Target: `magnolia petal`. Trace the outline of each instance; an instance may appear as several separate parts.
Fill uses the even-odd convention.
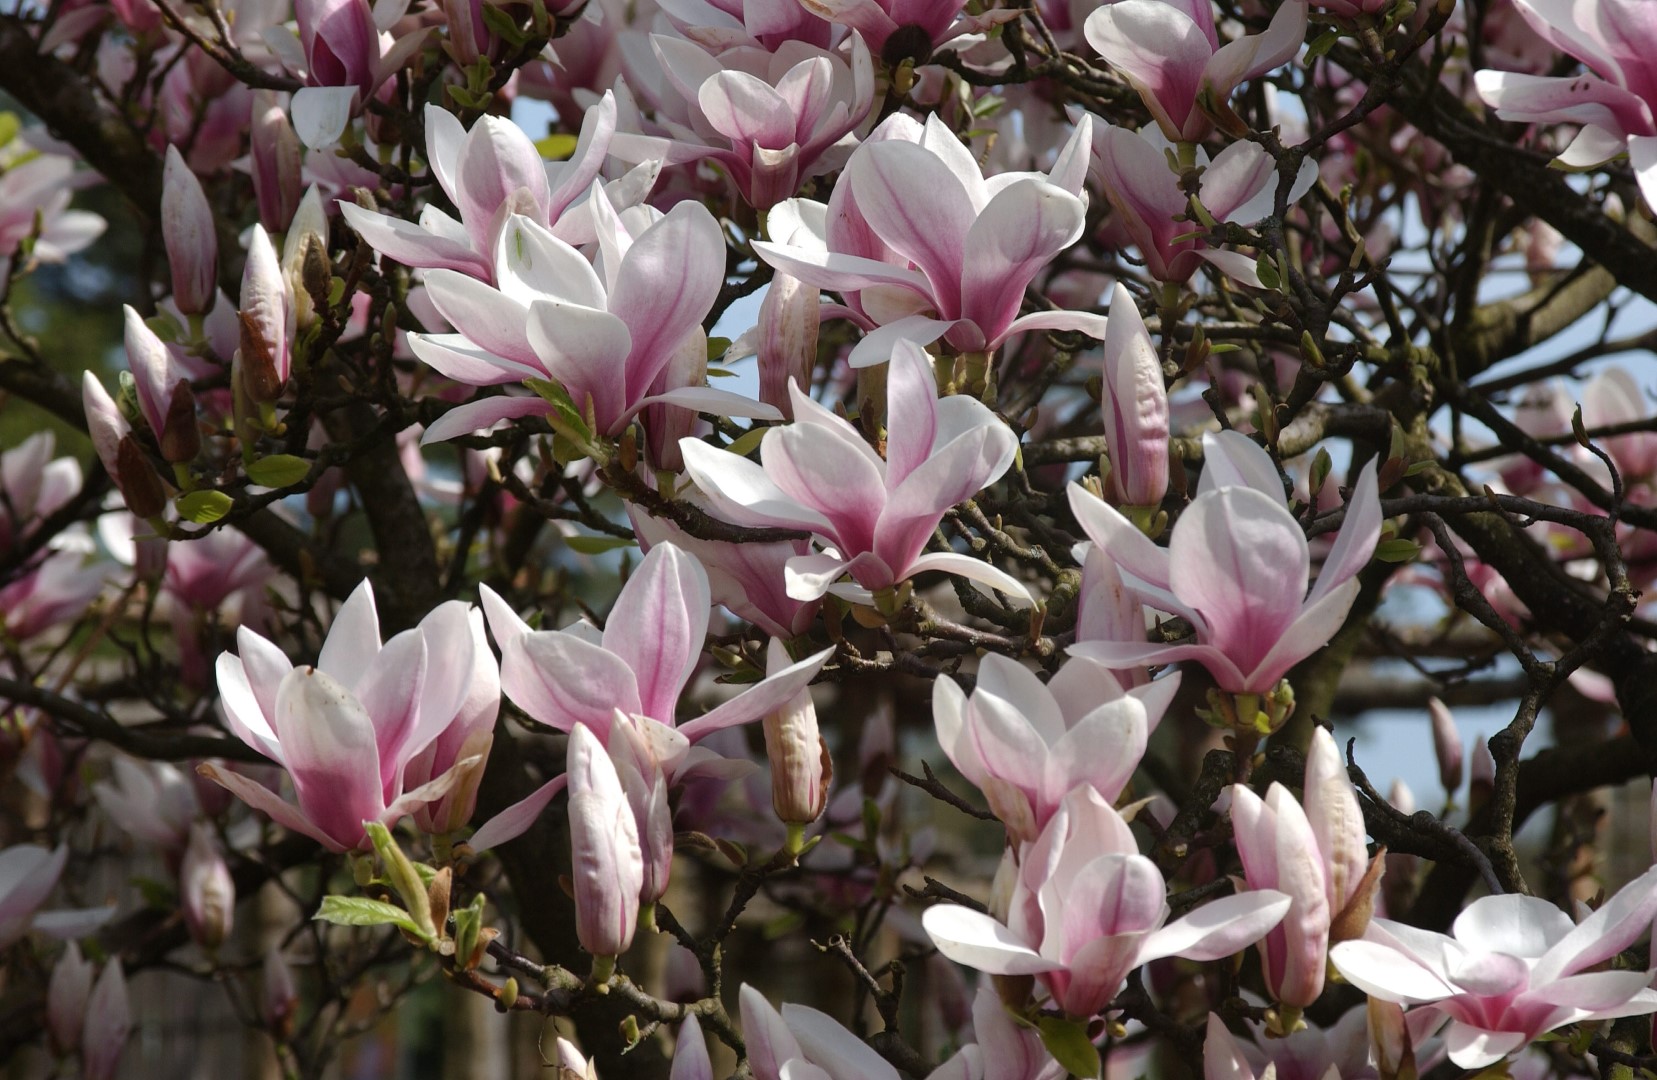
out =
[[[1217,960],[1234,954],[1255,943],[1282,920],[1291,905],[1290,897],[1274,890],[1256,890],[1215,900],[1200,907],[1186,916],[1148,935],[1143,944],[1138,959],[1141,964],[1168,956],[1178,956],[1202,962]]]

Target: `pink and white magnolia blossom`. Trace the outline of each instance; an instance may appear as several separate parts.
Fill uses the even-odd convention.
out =
[[[1578,925],[1546,899],[1513,894],[1489,896],[1474,901],[1456,918],[1451,936],[1375,918],[1362,939],[1335,945],[1329,957],[1346,980],[1373,997],[1406,1005],[1422,1005],[1450,1021],[1443,1033],[1451,1061],[1463,1069],[1478,1070],[1509,1057],[1545,1033],[1571,1023],[1657,1012],[1657,991],[1650,989],[1652,970],[1595,970],[1648,932],[1657,913],[1657,867],[1625,886]]]
[[[1199,142],[1213,130],[1213,121],[1203,107],[1223,110],[1236,87],[1291,60],[1305,39],[1308,11],[1306,0],[1287,0],[1278,7],[1264,33],[1242,37],[1222,46],[1217,33],[1211,0],[1116,0],[1098,7],[1085,21],[1083,32],[1089,44],[1131,83],[1167,138],[1172,141]]]
[[[393,41],[387,31],[399,21],[408,5],[405,0],[374,4],[366,0],[294,0],[297,34],[285,26],[273,26],[264,32],[264,42],[288,70],[308,83],[294,93],[291,105],[293,127],[303,144],[316,150],[335,146],[354,114],[362,108],[386,80],[405,65],[423,45],[428,32],[422,28]]]
[[[215,302],[218,255],[214,216],[200,183],[175,146],[169,145],[166,150],[161,208],[162,233],[171,273],[174,303],[184,315],[196,315],[206,311]]]
[[[804,1006],[786,1003],[779,1012],[753,986],[744,984],[739,991],[740,1012],[748,1059],[755,1080],[900,1080],[900,1073],[856,1035],[823,1012]]]
[[[32,929],[60,939],[79,938],[94,931],[115,912],[114,906],[82,909],[63,909],[44,913],[39,911],[58,884],[68,860],[69,850],[62,844],[51,850],[32,844],[17,844],[0,851],[0,948],[8,948]]]
[[[591,231],[585,215],[565,213],[588,193],[606,158],[615,131],[617,110],[614,94],[607,93],[585,113],[575,149],[565,162],[546,163],[530,138],[508,117],[483,116],[467,131],[451,111],[429,104],[424,112],[428,165],[440,188],[461,213],[459,221],[429,203],[422,209],[418,224],[368,210],[345,198],[337,202],[347,223],[381,254],[410,267],[447,269],[496,285],[496,259],[501,237],[511,215],[520,214],[568,242],[580,243]]]
[[[1537,34],[1555,48],[1582,62],[1589,71],[1572,76],[1558,77],[1489,70],[1474,73],[1479,95],[1503,120],[1532,123],[1563,123],[1579,125],[1577,134],[1556,159],[1559,165],[1576,170],[1593,168],[1626,151],[1642,194],[1649,205],[1657,206],[1657,59],[1650,46],[1657,34],[1657,10],[1642,0],[1514,0],[1513,7]]]
[[[1024,665],[995,653],[981,659],[973,692],[965,695],[951,678],[940,676],[933,682],[933,715],[940,747],[965,778],[985,793],[991,808],[1019,841],[1033,842],[1072,789],[1085,784],[1114,802],[1131,779],[1144,753],[1148,734],[1159,724],[1179,684],[1177,678],[1159,680],[1129,692],[1100,664],[1080,658],[1069,661],[1045,685]]]
[[[1049,991],[1054,1005],[1073,1017],[1090,1017],[1107,1007],[1133,968],[1170,955],[1208,962],[1232,955],[1258,940],[1283,918],[1291,903],[1289,896],[1269,890],[1250,891],[1216,900],[1169,924],[1165,881],[1154,863],[1140,854],[1128,825],[1099,793],[1086,786],[1072,789],[1035,842],[1022,848],[1005,924],[990,915],[960,905],[940,904],[927,909],[922,919],[924,929],[945,957],[993,975],[1036,975]]]
[[[672,543],[655,544],[621,590],[602,631],[583,621],[558,631],[533,631],[500,596],[484,585],[481,589],[485,613],[502,655],[501,678],[505,695],[534,720],[566,733],[584,725],[609,745],[616,713],[637,720],[670,780],[718,756],[691,745],[712,732],[758,719],[789,702],[812,679],[834,650],[826,649],[774,673],[701,716],[679,724],[676,719],[679,700],[702,656],[711,604],[708,576],[696,558]]]
[[[669,1080],[715,1080],[705,1038],[695,1012],[686,1016],[677,1034],[669,1076]]]
[[[832,593],[860,603],[873,603],[873,594],[930,569],[975,580],[1020,599],[1030,599],[1024,585],[984,560],[951,552],[921,553],[945,512],[997,480],[1012,465],[1018,437],[980,401],[958,394],[940,400],[930,359],[914,342],[899,341],[892,355],[887,385],[889,426],[885,461],[849,422],[828,410],[791,382],[795,422],[769,430],[760,444],[761,464],[693,439],[681,443],[686,469],[720,517],[742,525],[812,531],[829,551],[787,560],[787,594],[806,601]],[[848,573],[855,584],[837,583]]]
[[[118,956],[108,961],[89,995],[81,1037],[82,1080],[117,1080],[120,1064],[132,1028],[131,1005],[121,960]]]
[[[636,927],[644,878],[644,861],[634,815],[612,760],[591,728],[578,724],[569,734],[566,773],[570,798],[568,810],[571,839],[571,875],[574,887],[577,936],[583,948],[597,957],[615,957],[628,950]]]
[[[482,618],[458,600],[441,604],[416,626],[382,644],[372,588],[365,579],[335,616],[315,667],[297,667],[272,643],[244,626],[236,633],[240,654],[221,653],[216,667],[225,719],[238,738],[288,771],[298,804],[239,774],[207,763],[199,771],[284,827],[310,837],[337,853],[365,846],[364,821],[391,825],[469,782],[482,763],[475,755],[454,763],[441,774],[411,787],[411,769],[448,727],[464,720],[476,683],[494,686],[498,674],[484,642]]]
[[[46,152],[0,170],[0,272],[9,272],[12,257],[23,240],[35,232],[37,216],[41,225],[31,258],[45,262],[60,262],[88,246],[104,232],[108,223],[96,213],[68,209],[74,189],[80,185],[71,157]],[[0,146],[0,164],[5,166],[9,148]]]
[[[1147,606],[1187,618],[1197,641],[1157,644],[1141,640],[1077,642],[1069,651],[1113,666],[1163,664],[1189,659],[1203,663],[1225,692],[1268,694],[1294,665],[1324,646],[1343,623],[1360,587],[1355,575],[1368,563],[1379,538],[1382,519],[1373,459],[1362,468],[1348,503],[1346,519],[1310,592],[1310,553],[1302,527],[1290,511],[1275,466],[1265,451],[1239,432],[1227,431],[1203,436],[1205,464],[1196,497],[1175,524],[1168,548],[1158,547],[1117,510],[1073,483],[1069,504],[1088,536],[1117,564],[1125,583]]]
[[[1093,126],[1093,166],[1114,212],[1113,222],[1138,250],[1151,276],[1162,282],[1183,283],[1206,261],[1243,284],[1259,287],[1253,258],[1239,252],[1208,248],[1199,236],[1188,235],[1202,230],[1201,223],[1191,218],[1190,201],[1166,155],[1173,148],[1161,131],[1149,126],[1137,132],[1096,120]],[[1210,161],[1205,150],[1197,148],[1195,161],[1203,168],[1197,198],[1214,220],[1249,226],[1272,211],[1279,180],[1274,160],[1258,144],[1243,141],[1230,144]],[[1305,161],[1288,196],[1291,204],[1303,196],[1317,179],[1316,163]],[[1132,3],[1162,7],[1161,0],[1121,0],[1121,4]]]
[[[1249,1024],[1250,1038],[1233,1035],[1217,1015],[1209,1013],[1203,1049],[1204,1063],[1203,1080],[1296,1080],[1376,1080],[1403,1075],[1385,1067],[1378,1068],[1374,1058],[1373,1008],[1351,1007],[1327,1028],[1307,1023],[1285,1037],[1273,1037],[1262,1024]],[[1428,1036],[1442,1024],[1442,1020],[1420,1013],[1397,1017],[1397,1029],[1386,1033],[1387,1049],[1398,1054],[1408,1045],[1422,1076],[1443,1057],[1442,1043]]]
[[[200,811],[191,779],[176,766],[167,762],[142,762],[124,757],[113,758],[112,779],[94,782],[91,792],[108,819],[120,829],[140,841],[152,845],[175,858],[189,842],[191,825]]]
[[[1093,120],[1084,114],[1049,173],[1007,172],[986,178],[972,152],[935,113],[923,125],[896,113],[852,154],[827,207],[801,199],[782,204],[773,213],[771,229],[786,242],[754,241],[754,251],[775,268],[811,285],[857,297],[852,313],[873,330],[854,349],[850,361],[855,368],[885,362],[897,340],[908,339],[924,345],[942,337],[958,351],[993,351],[1014,334],[1034,330],[1078,330],[1101,338],[1105,317],[1088,312],[1042,311],[1019,317],[1026,287],[1058,255],[1082,236],[1087,206],[1084,184]]]
[[[801,5],[811,12],[831,22],[849,27],[859,33],[872,51],[890,67],[895,68],[906,59],[922,64],[939,45],[1005,21],[1004,13],[992,12],[977,17],[963,16],[965,0],[800,0]]]
[[[557,381],[583,413],[590,411],[598,435],[617,435],[641,409],[658,402],[733,415],[780,419],[775,409],[736,394],[703,386],[657,391],[658,380],[681,350],[706,348],[702,323],[718,294],[725,272],[724,238],[711,213],[698,202],[682,201],[664,215],[640,206],[619,215],[596,180],[588,204],[599,229],[599,267],[535,221],[515,214],[502,231],[495,252],[495,286],[446,268],[429,271],[425,279],[431,303],[459,332],[447,335],[409,334],[410,347],[423,361],[455,381],[483,387],[536,379]],[[422,442],[442,441],[488,427],[503,419],[551,413],[551,407],[539,395],[489,397],[452,409],[426,430]]]
[[[1119,282],[1113,289],[1109,319],[1104,338],[1104,375],[1101,405],[1110,470],[1107,481],[1115,501],[1124,506],[1159,508],[1168,488],[1169,412],[1161,360],[1131,294]]]
[[[722,167],[744,200],[762,212],[796,193],[804,181],[840,167],[855,141],[852,132],[870,112],[875,88],[872,59],[861,37],[853,33],[846,48],[849,56],[798,41],[784,42],[774,51],[757,48],[733,48],[714,56],[684,38],[655,34],[648,39],[654,57],[632,66],[642,75],[654,68],[661,72],[659,82],[641,87],[650,99],[664,134],[617,134],[611,152],[622,161],[658,160],[669,166],[707,160]]]
[[[1273,782],[1264,801],[1244,784],[1232,785],[1231,818],[1248,888],[1276,890],[1292,898],[1288,914],[1259,942],[1265,985],[1276,1000],[1297,1010],[1311,1005],[1323,993],[1329,943],[1359,936],[1370,919],[1382,864],[1369,859],[1361,810],[1331,734],[1318,727],[1308,752],[1302,806],[1285,786]]]
[[[0,553],[9,552],[12,546],[27,537],[46,518],[64,506],[81,489],[82,473],[78,460],[71,456],[53,457],[56,446],[55,436],[50,430],[36,432],[10,449],[0,453]]]
[[[1073,557],[1083,566],[1076,621],[1076,641],[1081,642],[1096,640],[1113,641],[1134,640],[1145,632],[1146,620],[1143,605],[1138,595],[1125,584],[1115,562],[1092,542],[1084,542],[1073,548]],[[1131,688],[1143,686],[1150,681],[1150,674],[1143,665],[1111,668],[1111,673],[1122,686]]]
[[[834,25],[815,14],[797,0],[658,0],[657,6],[670,23],[686,38],[716,55],[729,49],[747,46],[774,52],[779,51],[789,42],[799,42],[820,48],[828,48],[838,34]]]

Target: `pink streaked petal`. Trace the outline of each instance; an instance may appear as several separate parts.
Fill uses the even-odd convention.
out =
[[[469,244],[462,244],[409,222],[370,211],[339,199],[337,204],[350,227],[381,255],[409,267],[449,269],[474,278],[486,279],[492,274],[488,260]]]
[[[1235,88],[1245,82],[1286,63],[1293,58],[1305,39],[1308,19],[1308,4],[1302,0],[1290,0],[1278,7],[1267,29],[1262,34],[1243,37],[1223,46],[1215,53],[1205,69],[1203,81],[1221,102],[1228,99]]]
[[[499,289],[510,299],[527,307],[537,299],[550,298],[589,308],[603,310],[608,302],[605,290],[592,266],[580,252],[529,218],[514,213],[501,231],[495,254]]]
[[[1210,646],[1190,643],[1162,644],[1139,642],[1118,642],[1090,641],[1074,643],[1067,650],[1071,655],[1093,659],[1113,668],[1161,665],[1187,660],[1195,660],[1207,668],[1223,688],[1241,692],[1247,680],[1241,671],[1220,651]]]
[[[616,708],[631,714],[642,711],[635,674],[622,658],[567,631],[526,633],[503,646],[501,685],[506,696],[533,719],[566,733],[578,725],[586,725],[603,737],[607,734]]]
[[[1123,72],[1134,84],[1152,111],[1166,117],[1175,132],[1183,131],[1194,108],[1196,97],[1214,50],[1201,27],[1176,6],[1155,0],[1121,0],[1096,9],[1087,19],[1083,30],[1088,43],[1112,66]],[[1146,42],[1156,42],[1156,48],[1146,48]]]
[[[866,221],[888,246],[916,265],[925,275],[941,316],[959,317],[965,240],[977,216],[963,180],[938,155],[918,145],[895,139],[865,146],[848,164],[847,177]]]
[[[1017,318],[1007,325],[998,339],[991,339],[990,346],[994,348],[1015,335],[1035,331],[1055,330],[1080,332],[1098,340],[1104,340],[1108,325],[1107,317],[1096,313],[1058,310],[1034,312]]]
[[[881,471],[863,454],[851,450],[821,428],[805,423],[797,423],[768,432],[761,444],[761,457],[765,474],[790,499],[823,515],[830,524],[830,534],[847,557],[875,549],[876,528],[886,501],[886,484]]]
[[[1243,950],[1256,942],[1280,922],[1291,904],[1289,896],[1270,890],[1259,890],[1222,898],[1205,904],[1186,916],[1154,932],[1145,939],[1138,960],[1143,963],[1169,956],[1178,956],[1202,962],[1218,960]]]
[[[488,386],[518,383],[530,378],[546,378],[545,370],[501,358],[476,347],[464,335],[454,334],[430,335],[409,332],[407,339],[411,349],[419,359],[447,378],[470,386]]]
[[[607,434],[622,421],[629,397],[624,375],[633,343],[627,322],[609,312],[548,299],[535,301],[528,310],[527,336],[546,371],[567,390],[577,409],[586,412],[589,400],[599,434]]]
[[[444,441],[487,429],[500,421],[528,416],[545,416],[552,410],[539,396],[512,396],[502,395],[487,397],[464,404],[449,410],[425,430],[421,439],[421,446]]]
[[[1315,603],[1329,592],[1355,577],[1370,562],[1380,535],[1382,518],[1377,486],[1376,462],[1372,458],[1363,468],[1349,498],[1346,516],[1307,600],[1308,604]]]
[[[757,255],[775,268],[816,287],[838,291],[856,290],[882,284],[901,286],[930,301],[932,297],[930,286],[925,276],[917,271],[863,257],[801,247],[791,247],[755,240],[752,246]]]
[[[869,367],[888,362],[900,341],[910,341],[918,347],[929,345],[941,337],[956,325],[955,321],[937,320],[925,315],[913,315],[901,318],[878,327],[864,335],[854,347],[847,361],[852,368]],[[826,309],[821,315],[828,316]]]
[[[841,592],[840,579],[854,570],[869,567],[880,567],[884,565],[873,553],[864,552],[847,561],[836,555],[824,554],[801,555],[789,558],[785,565],[785,593],[792,599],[800,601],[815,601],[831,593],[846,597],[854,602],[871,603],[873,598],[866,589],[856,586],[857,592],[849,596]]]
[[[1068,491],[1070,507],[1079,524],[1090,539],[1122,570],[1163,591],[1170,590],[1169,552],[1165,549],[1158,547],[1142,532],[1116,510],[1078,484],[1072,484]]]
[[[422,702],[425,695],[428,658],[424,636],[417,630],[408,630],[397,635],[388,642],[371,667],[362,674],[353,690],[360,704],[374,724],[379,755],[382,784],[392,791],[391,782],[401,769],[405,752],[411,754],[421,748],[407,745],[418,726]]]
[[[526,365],[539,366],[539,361],[525,334],[528,313],[526,307],[490,285],[454,271],[438,269],[428,272],[425,278],[427,294],[436,310],[457,330],[485,351]]]
[[[684,724],[677,730],[694,743],[712,732],[760,718],[781,708],[807,687],[835,650],[831,647],[770,674],[747,690],[703,715]]]
[[[737,393],[704,386],[687,386],[656,394],[636,402],[626,415],[631,416],[640,409],[656,404],[666,404],[721,416],[781,421],[786,418],[774,407]]]
[[[311,837],[330,850],[337,853],[349,850],[314,824],[297,808],[263,785],[229,769],[222,769],[211,763],[205,763],[197,767],[200,774],[223,787],[249,806],[292,832]]]
[[[714,130],[737,145],[750,144],[778,150],[795,141],[795,111],[774,86],[743,71],[722,71],[700,84],[696,95],[699,106]]]
[[[968,430],[931,454],[893,489],[880,515],[876,547],[882,558],[898,572],[918,557],[944,512],[998,480],[1009,467],[1017,451],[1017,437],[1003,422],[993,421]]]
[[[679,696],[699,660],[706,637],[711,601],[707,574],[695,557],[670,542],[654,546],[624,586],[607,621],[603,639],[605,649],[623,659],[637,678],[641,714],[671,724]]]
[[[626,322],[633,338],[625,376],[626,395],[631,399],[643,397],[684,337],[701,324],[725,280],[725,239],[714,217],[698,201],[683,201],[636,239],[622,261],[610,294],[610,310]]]
[[[1339,943],[1330,950],[1330,960],[1346,980],[1371,996],[1406,1005],[1439,1000],[1453,995],[1456,991],[1426,967],[1401,951],[1376,941],[1357,940]]]
[[[933,552],[921,555],[910,562],[905,576],[913,576],[924,572],[935,571],[963,578],[1003,594],[1017,603],[1034,603],[1034,598],[1023,583],[1000,569],[976,557],[950,552]]]
[[[1288,505],[1281,476],[1269,455],[1249,437],[1234,429],[1215,433],[1206,433],[1202,438],[1204,465],[1197,491],[1198,496],[1227,487],[1246,487],[1268,495],[1286,510]]]
[[[381,650],[379,619],[372,587],[366,577],[354,590],[336,614],[318,658],[317,668],[349,687],[355,685],[372,667]]]
[[[1532,985],[1538,985],[1576,973],[1612,957],[1637,940],[1657,916],[1657,866],[1626,885],[1549,950],[1537,964],[1532,975]]]
[[[1246,689],[1267,692],[1296,664],[1328,644],[1341,627],[1360,589],[1360,582],[1350,580],[1302,609],[1249,675]]]
[[[545,165],[549,181],[549,221],[556,223],[566,210],[585,193],[603,166],[616,133],[618,108],[614,92],[607,89],[597,103],[588,107],[584,115],[576,147],[565,162]]]
[[[1444,1042],[1452,1062],[1462,1069],[1476,1071],[1500,1061],[1523,1048],[1533,1036],[1525,1032],[1488,1031],[1454,1020],[1444,1032]]]
[[[986,914],[953,904],[939,904],[927,909],[922,915],[922,926],[942,954],[954,961],[983,972],[1006,975],[1035,974],[1063,969],[1064,964],[1044,957],[1015,936],[1007,927]]]
[[[894,420],[888,424],[887,449],[887,484],[896,487],[931,455],[936,432],[938,396],[936,376],[929,356],[914,341],[900,340],[894,344],[887,376],[888,413]]]
[[[738,524],[802,529],[806,531],[827,532],[831,527],[826,517],[814,510],[798,503],[778,487],[758,464],[693,438],[681,439],[680,448],[687,472],[721,517]]]
[[[972,224],[963,241],[960,316],[976,323],[988,341],[1001,340],[1017,317],[1025,290],[1033,279],[1055,256],[1079,239],[1085,222],[1086,205],[1081,198],[1055,185],[1038,180],[1020,180],[998,192]]]

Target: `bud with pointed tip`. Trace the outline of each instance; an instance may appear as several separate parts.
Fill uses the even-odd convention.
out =
[[[632,941],[638,915],[640,893],[644,884],[644,860],[635,819],[614,765],[599,740],[586,725],[578,724],[569,734],[567,766],[573,877],[577,935],[581,946],[596,957],[614,957],[626,951]]]
[[[665,725],[648,717],[632,716],[618,709],[614,712],[609,739],[609,754],[633,815],[643,860],[643,875],[639,898],[642,904],[652,904],[664,894],[670,880],[674,847],[672,816],[667,797],[668,782],[662,759],[664,754],[682,756],[689,744]]]
[[[1441,700],[1433,696],[1427,702],[1431,724],[1434,749],[1438,764],[1441,783],[1447,792],[1452,794],[1459,790],[1462,779],[1464,760],[1463,744],[1451,712]]]
[[[266,955],[263,968],[261,1014],[266,1028],[278,1042],[286,1041],[292,1032],[297,1011],[298,999],[291,971],[278,947],[272,947]]]
[[[780,271],[773,277],[759,311],[757,350],[760,400],[775,407],[789,419],[793,419],[792,401],[788,392],[789,379],[793,378],[802,387],[811,387],[821,323],[820,290]]]
[[[285,232],[294,215],[302,190],[302,148],[289,120],[284,95],[272,90],[256,90],[252,96],[252,120],[250,132],[251,173],[259,210],[260,223],[271,232]]]
[[[281,258],[281,267],[292,303],[296,328],[306,328],[316,320],[316,292],[320,291],[325,301],[331,283],[331,265],[327,277],[320,280],[315,263],[319,249],[322,265],[326,265],[329,236],[329,222],[318,187],[312,184],[301,201],[285,234]],[[320,290],[312,290],[312,284],[320,284]]]
[[[195,411],[195,399],[185,372],[169,348],[130,305],[124,308],[124,342],[139,409],[154,434],[165,460],[172,464],[191,461],[200,450],[200,434]]]
[[[1496,768],[1493,756],[1486,740],[1481,732],[1474,740],[1472,757],[1469,773],[1469,809],[1474,812],[1485,803],[1493,794]]]
[[[71,940],[53,970],[47,992],[47,1026],[54,1052],[61,1056],[71,1053],[79,1046],[93,982],[94,964],[84,958],[77,944]]]
[[[82,1071],[83,1080],[113,1080],[118,1074],[121,1057],[131,1030],[130,1002],[121,962],[118,957],[107,964],[92,990],[88,1000],[81,1039]]]
[[[264,229],[255,225],[243,274],[240,307],[241,340],[238,357],[241,387],[252,401],[263,403],[274,402],[279,397],[291,371],[290,345],[294,333],[295,315],[274,247]]]
[[[185,920],[193,939],[208,951],[216,950],[229,934],[234,916],[235,888],[228,866],[210,829],[204,823],[197,823],[192,829],[189,843],[180,867],[180,889]]]
[[[1160,358],[1131,294],[1119,282],[1114,289],[1105,335],[1102,407],[1106,445],[1111,467],[1108,479],[1114,503],[1129,507],[1159,507],[1167,493],[1169,478],[1169,410]]]
[[[215,300],[218,254],[213,212],[199,182],[174,146],[169,145],[166,152],[161,207],[162,233],[171,271],[174,304],[185,316],[202,314],[212,307]]]
[[[833,770],[832,758],[820,733],[810,689],[805,688],[778,710],[767,715],[763,721],[764,738],[770,767],[773,807],[780,821],[790,826],[805,826],[816,820],[824,811]],[[782,670],[792,662],[780,640],[773,636],[768,647],[768,672],[775,673]]]
[[[130,511],[138,517],[147,520],[161,514],[165,509],[167,499],[161,478],[148,457],[130,433],[121,438],[117,451],[117,465],[113,478],[124,497]]]

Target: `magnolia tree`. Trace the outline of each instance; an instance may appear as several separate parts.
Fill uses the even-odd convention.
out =
[[[285,1076],[322,1077],[353,1035],[434,982],[540,1024],[541,1067],[564,1077],[1021,1080],[1148,1075],[1226,1080],[1650,1074],[1657,880],[1644,837],[1604,831],[1606,790],[1657,770],[1657,616],[1640,599],[1656,572],[1657,6],[1646,0],[1133,0],[999,4],[950,0],[24,0],[0,14],[0,378],[8,413],[0,476],[1,1046],[42,1075],[148,1076],[132,1029],[179,1016],[167,989],[194,978],[226,998]],[[116,365],[41,314],[109,244],[125,245]],[[1383,773],[1432,751],[1446,794],[1413,796]],[[1469,757],[1447,702],[1496,725]],[[1422,720],[1384,730],[1356,720],[1383,706]]]

